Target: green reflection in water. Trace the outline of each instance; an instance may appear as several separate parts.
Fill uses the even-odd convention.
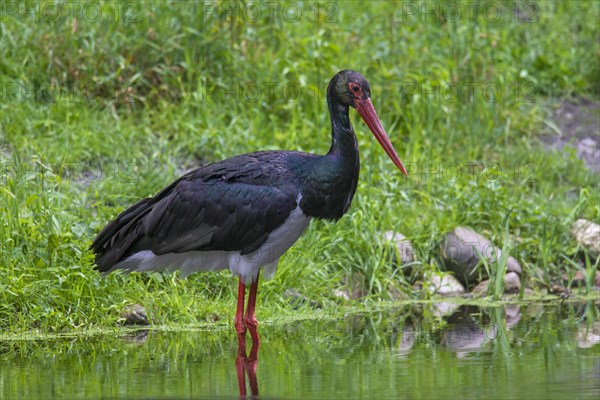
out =
[[[261,329],[263,344],[259,352],[258,380],[262,397],[287,399],[366,398],[454,399],[459,398],[594,398],[600,398],[600,325],[596,318],[599,309],[591,303],[556,306],[530,305],[526,306],[510,305],[488,308],[441,303],[412,306],[366,314],[354,314],[342,319],[321,319],[287,322],[263,322]],[[0,398],[80,398],[101,397],[124,398],[194,398],[237,397],[237,383],[234,362],[237,346],[232,326],[218,326],[209,330],[168,331],[159,329],[137,332],[123,336],[121,331],[111,334],[51,340],[0,340]]]

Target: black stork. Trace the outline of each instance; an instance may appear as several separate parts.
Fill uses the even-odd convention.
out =
[[[91,246],[96,257],[97,271],[108,272],[116,270],[139,271],[181,270],[183,276],[199,271],[209,271],[229,268],[239,279],[237,309],[234,321],[240,352],[245,353],[246,329],[250,332],[254,348],[259,345],[255,307],[259,270],[264,267],[264,276],[273,277],[279,259],[301,235],[312,218],[336,221],[347,212],[356,189],[359,172],[359,157],[356,138],[349,116],[349,107],[355,108],[393,162],[406,176],[406,171],[385,132],[370,99],[370,85],[360,73],[343,69],[333,77],[327,88],[327,99],[332,129],[331,148],[325,156],[295,151],[262,151],[237,156],[198,168],[186,174],[151,198],[141,200],[123,212],[100,232]],[[250,288],[246,312],[244,317],[244,299],[247,284]]]

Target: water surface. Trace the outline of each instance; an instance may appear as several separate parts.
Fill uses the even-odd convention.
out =
[[[568,303],[553,306],[531,305],[525,306],[513,305],[485,308],[444,303],[411,305],[375,312],[349,315],[343,318],[321,318],[288,322],[261,321],[262,345],[260,349],[257,376],[261,398],[294,399],[399,399],[516,398],[539,399],[600,399],[600,325],[596,318],[599,306],[590,303]],[[124,335],[121,331],[91,336],[48,340],[18,339],[0,334],[0,398],[50,399],[99,398],[238,398],[238,386],[235,367],[237,344],[232,327],[223,324],[212,328],[177,331],[154,329]]]

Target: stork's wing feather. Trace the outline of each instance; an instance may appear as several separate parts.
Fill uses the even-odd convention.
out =
[[[101,231],[91,247],[96,254],[97,270],[108,271],[117,262],[138,251],[150,250],[157,255],[173,252],[178,253],[196,250],[213,250],[236,251],[246,254],[253,252],[266,240],[270,232],[283,224],[293,209],[297,207],[297,190],[291,185],[269,185],[255,184],[257,179],[240,179],[241,174],[248,174],[248,168],[240,170],[235,174],[220,169],[218,164],[197,170],[183,177],[159,193],[156,197],[142,200],[123,212]]]

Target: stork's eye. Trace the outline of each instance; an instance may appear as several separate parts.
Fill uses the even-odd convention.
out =
[[[362,92],[362,91],[359,85],[351,82],[349,85],[350,90],[357,96],[361,96]]]

